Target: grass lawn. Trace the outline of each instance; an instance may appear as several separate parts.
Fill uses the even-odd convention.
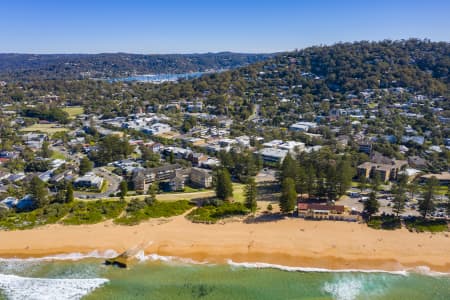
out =
[[[80,106],[72,106],[68,107],[64,107],[63,110],[64,111],[68,113],[70,118],[72,118],[72,119],[79,115],[84,113],[84,108]]]
[[[68,131],[68,129],[63,127],[61,126],[63,125],[55,124],[34,124],[32,125],[27,127],[20,130],[20,131],[25,132],[39,132],[46,133],[50,135],[59,132],[63,132]]]
[[[205,189],[201,188],[194,188],[189,186],[185,186],[184,188],[184,192],[186,193],[190,193],[197,192],[205,191]]]
[[[245,199],[245,184],[233,183],[233,197],[234,201],[243,203]]]
[[[351,187],[358,188],[359,188],[360,183],[355,181],[352,181],[351,186]]]
[[[62,160],[66,159],[66,158],[63,153],[59,152],[60,151],[55,151],[53,150],[51,157],[53,159],[64,159]]]

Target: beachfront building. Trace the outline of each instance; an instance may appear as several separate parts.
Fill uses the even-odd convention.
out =
[[[149,169],[137,168],[133,171],[132,180],[136,191],[147,191],[151,183],[158,181],[167,181],[172,179],[177,176],[177,171],[183,170],[179,164],[169,164],[164,166]]]
[[[192,168],[191,171],[190,176],[190,180],[193,185],[202,188],[209,188],[212,186],[213,178],[212,174],[209,170],[197,168]]]
[[[342,205],[335,205],[312,203],[307,203],[299,202],[297,207],[298,215],[299,217],[307,219],[322,220],[329,220],[352,221],[358,221],[360,217],[359,214],[356,213]]]
[[[377,174],[379,178],[383,183],[389,180],[396,180],[399,173],[407,167],[407,161],[401,160],[393,160],[389,163],[380,163],[366,162],[362,164],[357,167],[358,176],[363,176],[367,178],[373,178]]]

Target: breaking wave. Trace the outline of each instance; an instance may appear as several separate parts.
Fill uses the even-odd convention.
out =
[[[74,261],[91,258],[113,258],[119,254],[114,250],[110,250],[100,251],[96,250],[88,253],[79,253],[79,252],[63,254],[59,254],[48,256],[41,257],[19,258],[0,258],[0,262],[30,262],[53,261]]]
[[[355,278],[345,278],[347,279],[342,279],[332,282],[326,282],[324,285],[323,290],[337,300],[353,300],[357,298],[360,294],[363,288],[363,281],[359,279]]]
[[[103,278],[81,279],[57,279],[37,278],[23,277],[15,275],[8,275],[0,274],[0,288],[6,297],[11,300],[21,300],[25,299],[30,300],[76,300],[80,299],[102,285],[108,282],[108,280]]]
[[[301,267],[294,267],[275,264],[264,263],[258,262],[251,263],[247,262],[238,263],[231,260],[227,260],[228,264],[233,267],[254,268],[259,268],[261,269],[266,268],[277,269],[285,271],[296,272],[312,272],[343,273],[386,273],[394,275],[398,275],[407,276],[408,274],[407,270],[396,271],[392,271],[373,269],[375,270],[355,269],[329,269],[323,268]]]
[[[172,262],[176,263],[193,264],[200,264],[204,265],[209,263],[205,261],[199,262],[201,261],[196,261],[192,259],[173,256],[164,256],[156,254],[150,254],[146,255],[143,251],[139,251],[135,256],[136,259],[141,262],[152,261],[159,261],[167,263],[172,263]]]

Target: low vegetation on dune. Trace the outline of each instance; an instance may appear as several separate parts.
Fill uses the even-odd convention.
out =
[[[215,223],[221,219],[228,217],[237,216],[243,216],[248,214],[251,211],[245,207],[243,203],[237,202],[232,203],[224,201],[217,200],[215,201],[211,201],[206,203],[202,206],[197,208],[188,214],[187,217],[190,220],[195,223]]]
[[[71,204],[66,204],[54,203],[44,208],[40,208],[30,212],[25,212],[14,214],[10,214],[4,218],[0,219],[0,229],[12,230],[17,229],[27,229],[32,228],[38,226],[57,223],[59,221],[68,214],[71,208]]]
[[[127,203],[120,201],[103,201],[81,202],[81,201],[75,203],[70,210],[68,215],[62,220],[63,224],[70,225],[89,224],[93,224],[101,222],[105,220],[112,219],[118,217],[124,209]]]
[[[401,220],[393,215],[383,215],[381,216],[373,216],[367,223],[369,227],[376,229],[380,229],[391,230],[400,229],[401,227]]]
[[[448,226],[447,221],[442,219],[432,220],[421,218],[417,218],[413,217],[405,220],[405,224],[408,230],[412,231],[421,232],[444,232],[448,231]]]
[[[183,200],[167,202],[154,201],[153,203],[148,203],[134,199],[130,202],[128,204],[125,210],[125,214],[113,221],[117,224],[124,225],[134,225],[138,224],[143,221],[147,220],[151,218],[157,218],[177,216],[182,214],[191,208],[193,204],[186,200]]]

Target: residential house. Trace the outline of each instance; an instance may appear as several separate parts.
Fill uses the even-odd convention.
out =
[[[99,190],[100,190],[104,181],[103,177],[98,176],[91,172],[90,172],[88,173],[87,173],[83,176],[76,179],[73,184],[75,188],[93,188]]]
[[[16,207],[19,201],[17,198],[13,197],[8,197],[0,201],[0,203],[4,205],[10,209]]]
[[[22,198],[18,201],[16,205],[16,209],[19,211],[28,211],[33,210],[36,206],[36,205],[35,201],[31,195],[26,195],[26,196]]]
[[[314,129],[318,127],[317,123],[313,122],[309,122],[301,121],[302,122],[298,122],[289,126],[289,130],[291,131],[295,131],[306,132],[310,130],[310,129]]]
[[[372,142],[363,142],[363,141],[359,143],[359,152],[362,152],[367,154],[370,155],[372,151]]]
[[[197,166],[201,166],[200,165],[208,160],[208,156],[202,153],[197,153],[195,152],[191,154],[190,159],[193,165]]]
[[[273,148],[264,148],[254,153],[260,154],[264,164],[272,165],[281,164],[286,156],[290,152],[287,150],[285,150]]]
[[[429,164],[430,163],[426,160],[418,156],[411,156],[409,157],[408,158],[408,164],[412,167],[420,169],[424,169],[428,168]]]
[[[142,132],[152,135],[156,135],[164,133],[171,131],[171,129],[170,125],[162,123],[156,123],[146,127],[142,128]]]

